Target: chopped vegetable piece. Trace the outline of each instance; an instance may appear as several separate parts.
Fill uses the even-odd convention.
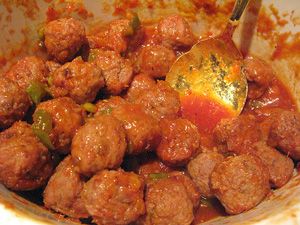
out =
[[[149,178],[151,178],[153,180],[158,180],[168,178],[168,174],[164,173],[151,173],[150,175],[149,173]]]
[[[32,129],[34,133],[46,147],[52,150],[54,149],[54,147],[50,140],[49,133],[51,132],[52,128],[52,118],[50,114],[44,110],[38,110],[33,114],[33,118],[34,122],[32,125]]]
[[[52,118],[50,114],[44,110],[37,110],[33,115],[33,120],[34,122],[32,126],[36,128],[46,132],[46,133],[50,133],[52,129]]]
[[[94,113],[96,112],[97,108],[94,104],[90,103],[84,103],[82,106],[82,108],[86,110],[87,112]]]
[[[30,97],[32,101],[36,104],[40,103],[41,99],[45,97],[47,93],[45,88],[44,85],[39,82],[35,81],[31,83],[26,90],[26,91]]]
[[[41,26],[38,30],[38,38],[42,41],[44,41],[45,36],[44,35],[44,30],[45,30],[44,26]]]
[[[125,31],[125,35],[127,36],[131,36],[132,35],[137,31],[141,24],[140,20],[137,13],[129,13],[127,16],[130,21],[128,29]]]
[[[54,147],[49,137],[49,134],[44,131],[34,127],[32,127],[34,133],[47,148],[51,150],[54,150]]]

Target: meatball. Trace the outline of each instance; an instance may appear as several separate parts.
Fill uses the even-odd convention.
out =
[[[45,184],[52,173],[53,167],[50,154],[47,149],[37,138],[34,134],[29,124],[22,122],[15,122],[13,126],[0,133],[0,182],[10,189],[14,190],[23,191],[36,189],[41,187]]]
[[[168,46],[176,47],[189,47],[193,45],[196,41],[196,39],[193,33],[191,28],[188,23],[183,17],[176,15],[171,15],[162,19],[159,23],[157,28],[160,35],[161,35],[163,43]]]
[[[135,221],[142,215],[145,213],[145,207],[143,198],[144,182],[139,176],[131,172],[125,172],[121,170],[113,171],[103,170],[91,178],[85,185],[82,194],[86,209],[88,210],[89,214],[93,216],[94,222],[98,224],[106,224],[125,225]]]
[[[12,125],[15,121],[23,119],[31,103],[25,91],[24,91],[14,82],[4,77],[0,76],[0,129],[2,128],[6,128]]]
[[[263,136],[255,117],[251,115],[241,115],[235,118],[226,119],[222,119],[217,125],[213,132],[216,142],[221,145],[220,151],[225,152],[229,151],[237,154],[247,153],[253,151],[254,143],[261,141],[263,138]]]
[[[184,174],[186,173],[179,171],[174,171],[168,174],[170,178],[171,177],[174,178],[179,181],[184,185],[188,195],[192,202],[195,209],[198,207],[200,198],[200,193],[196,185],[191,178]]]
[[[210,178],[213,171],[216,165],[220,164],[224,159],[224,156],[218,153],[214,152],[209,152],[205,153],[201,153],[195,158],[191,160],[187,166],[187,169],[189,174],[198,187],[201,194],[206,197],[211,197],[214,195],[213,194],[210,187]]]
[[[45,64],[49,72],[50,73],[54,72],[56,70],[61,67],[61,64],[58,63],[54,61],[46,61],[46,62]]]
[[[149,76],[145,74],[139,74],[135,76],[127,92],[126,97],[127,100],[133,102],[145,92],[150,89],[155,88],[156,83],[154,79],[153,79]]]
[[[255,144],[255,149],[256,150],[251,153],[260,158],[264,165],[268,168],[270,176],[270,182],[273,187],[279,188],[286,184],[290,179],[292,177],[294,168],[294,164],[292,160],[288,157],[284,155],[283,155],[275,149],[271,147],[270,147],[263,142],[259,142]]]
[[[158,81],[154,87],[150,89],[144,89],[137,98],[133,99],[132,102],[138,104],[142,105],[146,113],[152,116],[158,120],[165,118],[166,119],[175,119],[179,116],[180,110],[180,104],[179,93],[172,89],[169,84],[165,81]]]
[[[44,32],[45,40],[44,42],[47,50],[47,53],[59,62],[64,63],[71,60],[79,50],[86,40],[85,35],[85,28],[82,22],[73,18],[63,18],[56,20],[52,21],[46,24]]]
[[[55,172],[51,177],[44,191],[44,203],[46,208],[52,209],[73,218],[85,218],[89,216],[86,210],[82,199],[80,194],[83,189],[84,181],[76,171],[72,160],[71,156],[67,156],[58,166]]]
[[[198,152],[200,146],[199,133],[197,127],[187,119],[183,119],[179,118],[181,119],[171,120],[172,121],[165,120],[161,122],[162,136],[162,140],[158,147],[156,152],[158,156],[162,161],[168,165],[177,166],[181,166],[187,164],[190,159]]]
[[[50,81],[51,79],[49,90],[52,96],[55,98],[67,96],[72,98],[76,103],[81,104],[86,102],[90,102],[94,100],[98,92],[104,85],[104,81],[101,69],[97,67],[90,63],[84,62],[82,59],[78,58],[71,62],[64,65],[58,69],[53,72],[50,76]]]
[[[103,103],[98,103],[98,110],[100,113],[107,112],[111,108],[111,114],[123,123],[126,133],[128,144],[127,153],[136,155],[144,152],[156,149],[159,143],[161,138],[161,134],[160,127],[158,121],[144,112],[139,105],[131,104],[125,101],[117,106],[113,108],[109,105],[113,105],[116,101],[114,97],[111,104],[109,100]]]
[[[165,77],[174,61],[176,60],[176,56],[172,49],[171,50],[163,46],[159,45],[155,45],[153,46],[147,46],[143,47],[138,51],[137,56],[134,67],[136,73],[140,73],[139,72],[147,74],[152,77],[154,78],[158,78]]]
[[[78,130],[73,139],[71,148],[71,152],[74,162],[79,169],[80,173],[85,175],[90,176],[101,170],[108,168],[108,169],[117,168],[122,162],[127,146],[125,132],[121,122],[112,116],[102,115],[90,120],[83,126]]]
[[[146,191],[146,195],[145,200],[147,213],[144,224],[159,225],[166,225],[164,224],[173,225],[190,225],[194,219],[193,210],[193,203],[188,193],[184,184],[179,180],[174,177],[168,177],[170,178],[161,179],[149,185]]]
[[[269,140],[268,140],[271,145],[279,148],[287,154],[292,158],[296,160],[300,159],[300,112],[295,112],[283,110],[276,113],[274,113],[270,119],[273,122],[270,129]]]
[[[258,58],[252,57],[246,57],[244,61],[244,72],[248,81],[248,98],[251,99],[256,99],[262,96],[267,90],[271,83],[273,78],[274,78],[274,74],[270,65],[269,65],[263,60]]]
[[[216,166],[211,175],[211,188],[216,197],[217,197],[225,208],[226,212],[230,214],[238,214],[251,209],[260,203],[267,195],[270,191],[269,180],[269,174],[268,170],[264,165],[259,158],[251,155],[242,155],[234,157],[229,157],[224,161]]]
[[[41,59],[37,57],[33,56],[29,56],[17,61],[4,76],[5,76],[10,79],[17,83],[20,87],[22,89],[25,91],[29,86],[32,82],[38,82],[43,84],[47,84],[48,69],[47,68],[45,62]]]
[[[49,135],[51,141],[54,146],[55,150],[62,154],[66,154],[70,152],[70,148],[71,142],[76,132],[84,123],[85,111],[70,98],[68,97],[62,97],[43,102],[38,105],[36,111],[43,110],[50,114],[52,119],[52,129]]]
[[[110,94],[114,95],[118,95],[119,94],[129,86],[133,78],[132,67],[129,61],[123,58],[117,53],[113,51],[107,51],[97,50],[95,58],[94,63],[96,65],[100,68],[102,69],[106,87],[106,91]]]
[[[130,25],[130,21],[126,19],[121,19],[113,21],[108,25],[108,27],[107,28],[99,32],[94,35],[91,35],[87,36],[88,41],[90,49],[100,48],[106,50],[111,50],[120,53],[125,52],[127,48],[128,42],[126,35],[126,33]]]

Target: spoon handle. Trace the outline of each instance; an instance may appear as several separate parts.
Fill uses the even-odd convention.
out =
[[[236,0],[234,8],[232,14],[230,18],[231,22],[235,22],[239,21],[240,18],[244,11],[244,10],[246,7],[249,1],[250,0]]]

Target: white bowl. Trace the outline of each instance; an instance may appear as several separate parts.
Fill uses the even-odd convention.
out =
[[[19,57],[29,54],[36,54],[35,46],[31,45],[32,40],[37,40],[37,28],[45,19],[46,11],[49,3],[45,1],[40,1],[30,0],[25,7],[16,1],[3,1],[0,4],[0,28],[1,32],[0,39],[0,66],[3,61],[1,56],[12,55],[17,52]],[[221,217],[205,223],[206,224],[300,224],[300,177],[295,170],[295,175],[289,183],[280,189],[275,191],[273,195],[253,209],[249,211],[239,215],[227,217]],[[267,60],[271,61],[271,57],[277,43],[271,44],[255,32],[251,37],[249,36],[255,28],[256,20],[255,11],[260,7],[264,7],[269,14],[272,10],[271,4],[278,9],[280,15],[286,14],[285,18],[287,22],[286,26],[276,28],[276,32],[282,33],[288,31],[294,34],[300,31],[300,0],[294,0],[285,1],[279,0],[252,0],[251,5],[251,9],[246,12],[239,27],[234,36],[234,40],[241,49],[248,49],[249,53],[262,57]],[[0,185],[0,224],[19,224],[30,225],[53,224],[78,224],[69,220],[65,220],[57,215],[43,209],[7,190],[4,186]],[[139,14],[143,20],[149,20],[167,14],[178,12],[178,8],[181,14],[186,16],[190,19],[194,19],[192,25],[199,35],[204,35],[208,28],[212,34],[217,34],[221,26],[217,25],[213,26],[207,25],[211,23],[203,21],[203,14],[193,15],[191,6],[188,1],[180,0],[167,0],[164,8],[157,8],[153,11],[146,8],[139,9]],[[279,78],[288,85],[295,97],[300,96],[300,52],[292,52],[281,58],[272,60],[272,64]],[[94,17],[86,20],[88,24],[95,20],[105,22],[113,19],[112,12],[113,12],[112,1],[105,1],[85,0],[84,3],[88,11],[93,13]],[[12,60],[1,68],[4,70],[14,61]],[[69,0],[65,2],[76,2],[80,5],[80,1]],[[215,18],[212,21],[217,24],[218,20]],[[273,9],[273,21],[275,18],[275,12]],[[151,1],[157,4],[162,1]],[[296,101],[299,107],[300,98]],[[148,1],[139,1],[144,3]]]

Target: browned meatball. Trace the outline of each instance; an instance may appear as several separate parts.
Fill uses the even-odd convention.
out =
[[[164,18],[159,22],[158,27],[158,31],[162,38],[163,43],[167,45],[167,46],[178,47],[187,47],[191,46],[195,43],[196,39],[193,33],[191,28],[186,20],[182,17],[178,15],[171,15]]]
[[[44,191],[44,201],[45,207],[49,208],[66,215],[75,218],[85,218],[89,216],[86,210],[83,202],[80,195],[83,188],[85,182],[75,170],[75,167],[72,161],[71,156],[67,156],[58,166],[55,172],[51,177]]]
[[[59,62],[64,63],[72,59],[82,46],[85,42],[85,28],[82,22],[78,20],[71,18],[63,18],[56,20],[52,21],[46,24],[44,33],[45,37],[45,44],[48,54],[53,57]]]
[[[112,21],[108,26],[107,28],[99,32],[94,35],[87,36],[88,41],[90,49],[98,48],[115,51],[119,53],[126,51],[128,42],[126,35],[126,32],[130,25],[130,21],[126,19],[120,19],[118,20]]]
[[[262,133],[257,122],[255,117],[251,115],[241,115],[235,118],[225,119],[221,120],[213,131],[216,142],[223,145],[220,150],[224,152],[232,152],[237,154],[248,153],[252,151],[255,143],[262,140]]]
[[[71,153],[74,161],[80,172],[85,175],[90,176],[106,168],[110,169],[113,168],[117,168],[122,162],[127,146],[125,132],[121,122],[112,116],[102,115],[90,120],[83,126],[78,130],[73,139],[71,149]]]
[[[50,78],[51,81],[49,90],[52,96],[55,98],[67,96],[72,98],[76,103],[81,104],[86,102],[90,102],[94,100],[98,92],[104,85],[104,81],[101,70],[100,68],[94,66],[93,64],[85,62],[81,58],[77,58],[69,63],[67,63],[58,69],[51,73]]]
[[[16,83],[4,77],[0,76],[0,129],[2,128],[6,128],[12,125],[15,121],[23,119],[31,103],[30,102],[26,92],[21,89],[20,88]]]
[[[58,63],[54,61],[46,61],[45,64],[49,72],[50,73],[54,72],[56,70],[61,67],[61,64]]]
[[[146,46],[141,48],[137,53],[137,55],[134,66],[135,66],[134,69],[136,73],[140,73],[139,72],[147,74],[152,77],[154,78],[158,78],[165,77],[174,61],[176,60],[176,56],[172,49],[171,50],[165,47],[160,45],[155,45],[153,46],[149,45],[151,46]]]
[[[113,96],[108,99],[101,100],[97,102],[95,106],[96,106],[96,111],[94,115],[96,116],[99,115],[108,114],[108,115],[112,114],[113,110],[119,107],[121,107],[125,104],[130,104],[130,103],[126,101],[126,100],[119,96]]]
[[[193,210],[193,203],[188,193],[184,184],[179,180],[174,177],[168,177],[170,178],[161,179],[149,185],[146,192],[146,196],[145,200],[147,213],[144,224],[151,225],[166,225],[164,224],[173,225],[190,225],[194,219]]]
[[[123,102],[113,108],[109,105],[116,103],[116,98],[112,98],[112,104],[109,100],[102,103],[101,100],[98,104],[97,110],[101,113],[106,113],[111,108],[111,114],[123,123],[126,133],[128,144],[127,153],[136,155],[144,152],[156,149],[160,141],[161,137],[161,133],[159,124],[157,120],[152,117],[148,115],[141,109],[140,105],[131,104],[125,101],[119,101]]]
[[[88,210],[89,214],[93,216],[93,220],[98,224],[125,225],[135,221],[142,215],[145,213],[145,207],[143,199],[144,182],[139,176],[131,172],[125,172],[121,170],[117,171],[113,171],[103,170],[91,178],[85,185],[82,195],[87,211]]]
[[[269,174],[268,170],[264,165],[259,158],[251,155],[241,155],[234,157],[229,157],[224,161],[216,166],[211,175],[211,187],[215,195],[220,201],[225,208],[226,212],[230,214],[238,214],[251,209],[260,203],[270,191],[269,180]]]
[[[36,111],[43,110],[50,114],[52,119],[52,129],[49,135],[51,141],[54,146],[57,152],[65,154],[70,152],[70,148],[71,142],[76,132],[84,123],[85,111],[70,98],[68,97],[61,97],[55,99],[43,102],[38,105]]]
[[[143,94],[143,92],[153,88],[155,88],[156,83],[154,79],[153,79],[149,76],[145,74],[139,74],[135,76],[127,92],[126,99],[129,101],[133,102],[139,97]]]
[[[107,51],[97,50],[97,55],[94,61],[93,61],[98,67],[102,69],[106,87],[106,90],[109,94],[116,95],[120,94],[122,91],[129,87],[133,77],[132,68],[132,67],[129,61],[123,58],[117,53],[113,51]]]
[[[150,89],[145,89],[141,92],[139,96],[132,100],[133,103],[140,104],[142,105],[146,113],[150,115],[159,120],[164,118],[167,119],[174,119],[178,117],[180,112],[180,101],[178,92],[171,88],[169,84],[165,81],[158,81],[156,85]]]
[[[158,156],[162,161],[168,165],[177,166],[181,166],[187,164],[190,159],[198,152],[200,146],[199,133],[197,127],[192,123],[188,120],[182,118],[174,120],[165,120],[161,122],[162,136],[162,140],[158,147],[156,152]]]
[[[251,153],[260,158],[264,165],[268,168],[270,176],[270,182],[273,187],[279,188],[286,184],[289,181],[293,174],[294,164],[292,160],[287,156],[283,155],[275,149],[266,145],[264,142],[259,142],[255,144],[255,149],[256,150]]]
[[[34,134],[29,124],[22,122],[16,122],[8,129],[0,133],[0,181],[7,187],[13,190],[32,190],[43,186],[52,173],[53,166],[50,155],[47,148],[40,142]]]
[[[256,99],[262,96],[267,90],[270,85],[273,78],[274,78],[274,74],[270,65],[267,64],[264,60],[254,57],[246,57],[244,61],[244,71],[248,81],[248,98],[251,99]]]
[[[300,159],[300,112],[295,112],[284,110],[282,110],[277,113],[274,113],[270,119],[272,123],[270,130],[269,139],[269,143],[273,146],[275,146],[279,148],[287,154],[292,158],[296,160]]]
[[[178,171],[174,171],[170,173],[169,172],[168,176],[176,179],[176,180],[181,182],[184,185],[188,195],[191,200],[193,204],[194,208],[196,208],[199,206],[200,194],[199,190],[193,180],[185,174],[185,172]]]
[[[224,160],[224,156],[218,153],[214,152],[208,152],[206,153],[201,153],[195,158],[191,160],[187,166],[187,168],[188,172],[198,187],[201,194],[206,197],[211,197],[214,195],[213,194],[210,187],[210,177],[216,165],[220,163]]]
[[[29,56],[20,60],[10,68],[10,70],[4,75],[8,78],[14,81],[19,85],[21,89],[26,90],[32,82],[39,82],[45,84],[47,83],[48,70],[43,60],[37,57],[33,56]]]

